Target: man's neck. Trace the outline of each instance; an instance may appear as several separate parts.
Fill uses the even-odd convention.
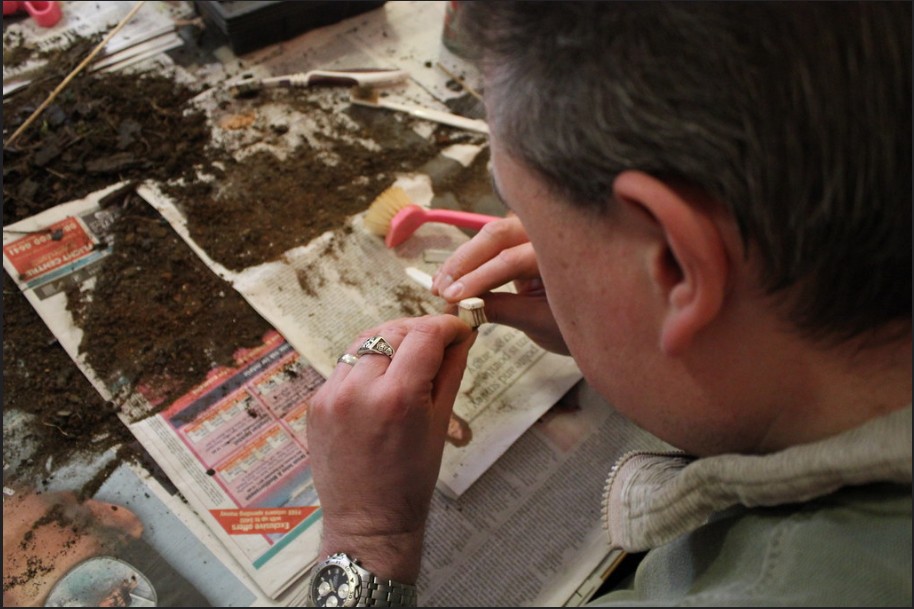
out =
[[[803,403],[791,403],[790,399],[785,399],[785,405],[771,425],[763,443],[766,450],[815,441],[854,428],[869,420],[906,407],[912,403],[912,342],[909,324],[904,337],[899,339],[899,333],[887,331],[878,336],[849,341],[838,346],[826,347],[801,343],[801,357],[807,368],[802,387],[796,393],[802,396]]]

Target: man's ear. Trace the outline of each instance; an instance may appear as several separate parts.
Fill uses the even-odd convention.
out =
[[[624,171],[614,181],[614,195],[618,200],[637,206],[651,216],[659,229],[660,240],[649,261],[652,278],[665,302],[665,309],[660,335],[660,347],[666,355],[679,356],[686,351],[697,334],[710,324],[720,312],[728,288],[729,264],[724,240],[708,202],[689,189],[675,187],[640,171]]]

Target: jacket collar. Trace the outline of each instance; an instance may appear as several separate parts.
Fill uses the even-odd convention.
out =
[[[613,546],[632,553],[662,545],[704,524],[713,513],[737,505],[752,507],[807,501],[833,492],[844,486],[881,482],[912,483],[912,407],[903,409],[870,421],[859,427],[817,442],[791,447],[780,452],[764,455],[729,454],[695,459],[680,453],[628,453],[617,462],[607,480],[603,503],[603,521]]]

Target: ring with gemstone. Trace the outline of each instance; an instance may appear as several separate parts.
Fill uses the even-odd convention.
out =
[[[395,352],[394,348],[381,336],[374,336],[367,339],[358,349],[356,354],[360,356],[368,354],[380,354],[392,358]]]

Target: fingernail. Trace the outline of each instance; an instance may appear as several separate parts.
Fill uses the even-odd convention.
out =
[[[459,282],[451,283],[441,294],[447,299],[456,299],[460,297],[463,291],[464,287],[462,283],[458,281]]]
[[[433,282],[433,287],[439,292],[437,293],[442,293],[445,289],[453,283],[453,277],[450,275],[441,275],[439,270]]]

